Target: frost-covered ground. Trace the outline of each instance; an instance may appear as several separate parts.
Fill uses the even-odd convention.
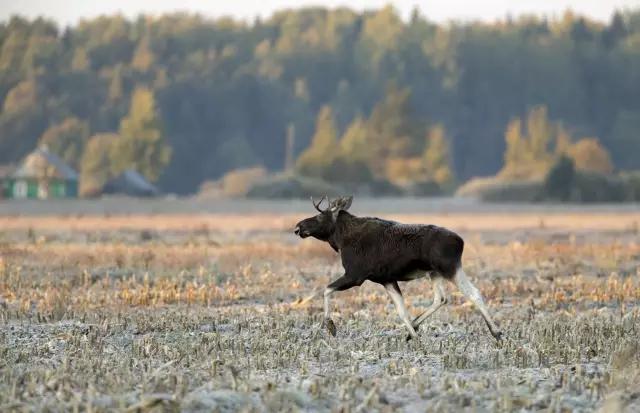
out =
[[[0,216],[0,411],[80,410],[183,411],[447,411],[615,411],[640,409],[640,298],[638,224],[640,214],[628,209],[609,214],[604,210],[503,212],[469,211],[420,215],[408,209],[399,212],[401,220],[444,224],[460,232],[467,241],[464,262],[468,274],[478,284],[507,339],[499,346],[487,332],[481,318],[450,285],[451,302],[422,326],[420,341],[405,342],[406,335],[384,290],[373,283],[334,296],[332,303],[339,334],[334,338],[321,329],[321,297],[312,295],[341,273],[339,261],[329,247],[313,240],[298,240],[289,232],[300,211],[290,213],[233,211],[190,215],[130,215]],[[431,304],[431,285],[423,279],[401,285],[413,315]]]

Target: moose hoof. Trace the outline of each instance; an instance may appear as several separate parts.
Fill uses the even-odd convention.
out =
[[[412,340],[412,339],[419,340],[419,336],[416,334],[417,335],[408,334],[406,338],[406,342],[408,342]]]
[[[408,342],[413,339],[413,338],[417,338],[417,334],[419,329],[419,325],[412,324],[412,326],[414,329],[416,333],[416,335],[415,337],[411,334],[408,334],[406,338],[406,342]]]
[[[330,319],[325,319],[324,322],[324,324],[327,329],[331,335],[335,337],[337,332],[336,326],[335,326],[334,322]]]

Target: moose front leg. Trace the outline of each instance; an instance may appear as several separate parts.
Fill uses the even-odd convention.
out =
[[[323,324],[329,331],[331,335],[336,336],[337,330],[334,321],[330,318],[330,314],[329,297],[336,291],[343,291],[355,286],[358,286],[362,284],[362,282],[348,277],[345,273],[345,275],[337,279],[327,286],[324,292],[324,319]]]
[[[383,285],[394,303],[399,316],[409,331],[410,336],[417,339],[418,335],[409,317],[409,314],[406,308],[402,294],[398,284],[396,281],[389,283]]]

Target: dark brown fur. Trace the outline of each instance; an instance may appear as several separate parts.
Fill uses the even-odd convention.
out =
[[[407,281],[414,278],[413,274],[417,271],[428,272],[435,272],[445,278],[452,278],[460,264],[464,246],[464,242],[460,236],[447,229],[432,225],[409,225],[371,217],[357,217],[344,210],[339,210],[335,223],[329,212],[324,212],[314,217],[301,221],[298,225],[302,237],[311,236],[329,243],[333,249],[340,253],[345,274],[337,285],[328,287],[341,290],[360,285],[366,280],[382,284],[394,281]]]

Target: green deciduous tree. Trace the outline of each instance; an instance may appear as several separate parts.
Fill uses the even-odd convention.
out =
[[[568,150],[568,154],[572,159],[575,165],[578,170],[596,172],[604,174],[609,174],[613,172],[613,165],[608,151],[602,146],[597,138],[583,138],[572,145]]]
[[[625,110],[620,112],[616,118],[611,135],[611,140],[612,154],[615,161],[616,165],[623,169],[640,170],[640,156],[638,156],[637,148],[640,148],[640,110],[634,111]],[[634,147],[634,150],[629,149]]]
[[[559,156],[567,153],[572,143],[572,139],[569,133],[562,125],[558,125],[557,130],[555,148],[555,155]]]
[[[552,135],[554,131],[548,117],[546,106],[536,106],[528,113],[527,120],[528,151],[533,159],[540,162],[548,160],[549,156],[549,146],[552,139]]]
[[[119,138],[111,151],[111,156],[113,167],[113,172],[117,174],[129,168],[135,169],[151,181],[156,181],[171,159],[171,148],[164,142],[162,126],[156,108],[153,92],[146,87],[137,87],[132,95],[129,113],[120,123]]]
[[[452,184],[454,177],[451,166],[451,161],[448,142],[443,125],[436,125],[430,129],[427,138],[426,148],[422,157],[427,179],[435,182],[442,186],[447,186]]]
[[[108,97],[110,101],[117,101],[122,98],[123,94],[123,88],[122,69],[120,65],[117,65],[113,70],[111,74],[111,78],[109,84],[108,93]]]
[[[362,34],[363,41],[368,51],[371,55],[374,67],[376,67],[386,52],[397,49],[399,39],[404,29],[402,22],[395,10],[391,5],[387,6],[370,15],[365,19]]]
[[[506,149],[504,158],[505,168],[510,169],[522,162],[527,153],[526,143],[522,135],[521,119],[513,119],[508,125],[505,133]]]
[[[367,136],[368,133],[366,121],[361,116],[357,116],[351,123],[346,130],[340,141],[339,148],[339,152],[340,156],[353,161],[361,161],[366,163],[370,163],[372,156],[372,148]]]
[[[551,122],[548,117],[546,106],[536,106],[528,112],[526,122],[526,131],[522,131],[522,122],[520,118],[516,118],[510,121],[505,132],[506,149],[504,155],[504,165],[499,174],[504,178],[515,179],[539,179],[545,176],[557,156],[551,151],[553,142],[556,154],[560,155],[570,141],[570,137],[560,123]]]
[[[365,120],[358,116],[353,121],[347,128],[339,142],[337,155],[324,176],[328,181],[359,185],[371,182],[373,178],[370,166],[372,151],[367,139],[367,129]]]
[[[574,183],[575,175],[575,166],[572,159],[563,154],[558,159],[547,175],[544,182],[544,191],[546,196],[555,201],[566,201],[570,199],[571,189]]]
[[[153,52],[151,48],[150,41],[148,36],[144,36],[138,45],[132,59],[131,66],[137,70],[144,72],[149,70],[153,65],[155,61],[155,57]]]
[[[51,152],[56,154],[74,168],[78,168],[85,143],[89,136],[89,128],[87,124],[74,117],[65,118],[61,123],[52,126],[47,129],[40,139],[40,144],[46,145]]]
[[[80,164],[80,196],[91,196],[99,194],[104,185],[112,175],[113,166],[111,157],[113,149],[120,138],[117,134],[109,133],[93,135],[88,141],[84,149]]]
[[[320,177],[324,176],[331,165],[338,155],[338,145],[334,120],[332,111],[329,106],[323,106],[319,112],[316,123],[316,129],[311,141],[310,145],[299,157],[296,164],[296,169],[302,174],[308,176]]]
[[[397,164],[401,159],[418,156],[424,142],[420,138],[420,128],[414,118],[409,99],[410,93],[409,88],[399,89],[393,81],[388,86],[384,97],[373,109],[367,124],[368,131],[370,135],[373,154],[371,164],[373,172],[377,175],[393,179],[387,167],[389,163]]]
[[[3,110],[9,113],[15,113],[24,110],[28,110],[38,103],[39,94],[37,82],[33,79],[29,79],[21,82],[18,84],[8,92],[4,101]]]
[[[85,49],[79,46],[74,52],[71,64],[71,70],[79,72],[89,69],[90,63],[88,56]]]

